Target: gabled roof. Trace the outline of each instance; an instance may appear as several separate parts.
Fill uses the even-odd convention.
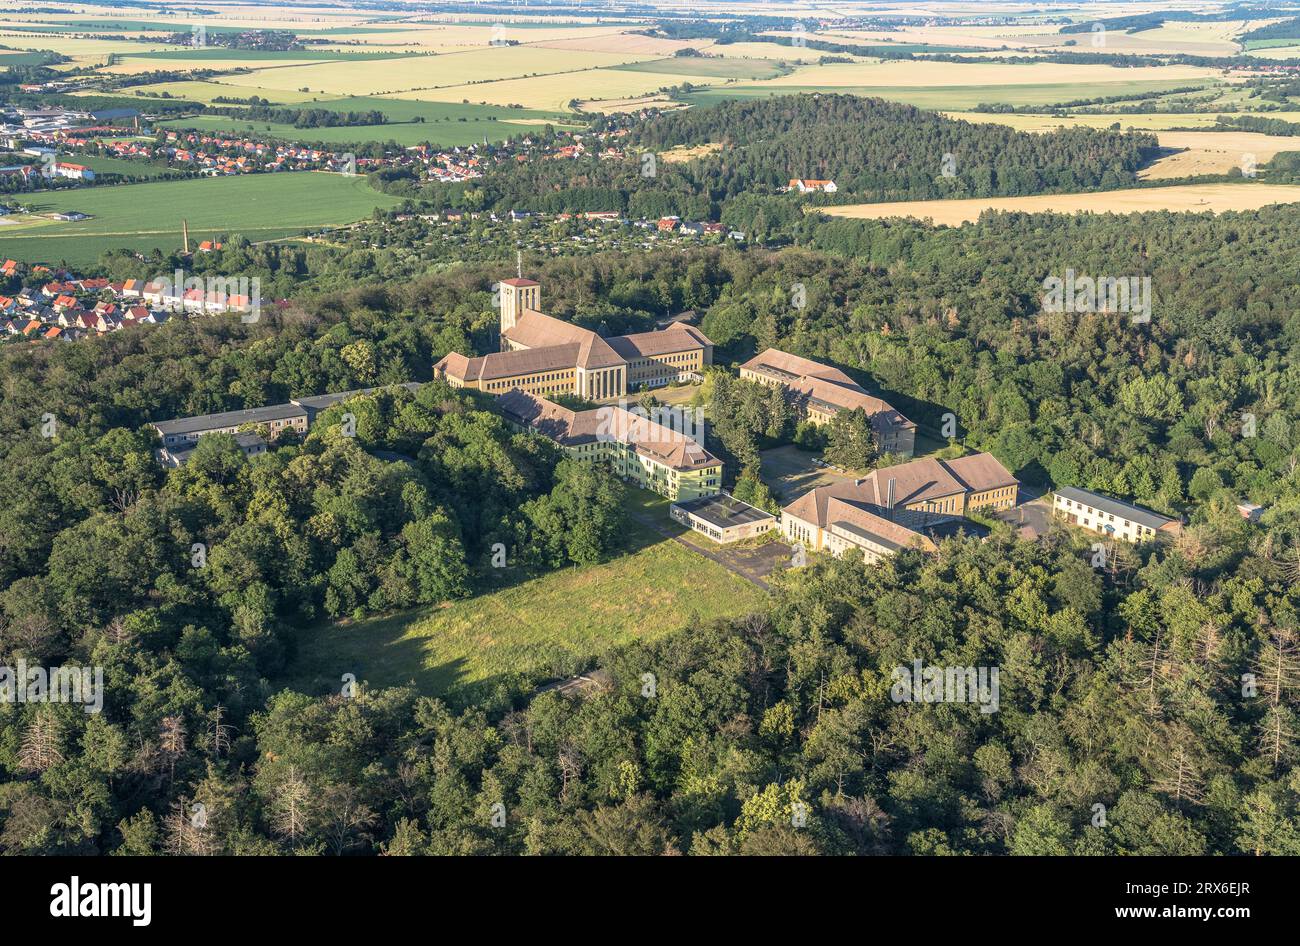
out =
[[[589,329],[531,310],[524,310],[519,316],[515,325],[505,330],[502,334],[512,342],[528,349],[536,349],[571,344],[578,345],[576,360],[569,364],[588,369],[619,366],[625,362],[604,339]]]
[[[681,322],[674,322],[663,330],[613,337],[606,340],[611,348],[625,359],[643,358],[710,347],[714,344],[699,329]]]
[[[679,471],[695,470],[722,465],[721,461],[687,435],[620,407],[608,406],[577,412],[518,389],[514,389],[499,397],[496,404],[510,420],[531,428],[565,446],[608,441],[614,441],[630,445],[638,453]]]
[[[836,383],[847,387],[858,388],[857,383],[844,372],[836,368],[773,348],[768,348],[739,367],[753,371],[766,370],[774,375],[787,375],[794,379],[806,376]]]
[[[899,506],[935,500],[969,491],[981,492],[989,489],[1013,485],[1019,482],[992,455],[984,453],[961,458],[962,462],[924,458],[876,470],[859,480],[845,480],[809,491],[784,508],[793,516],[826,528],[829,524],[828,505],[833,501],[840,501],[869,510],[873,507],[878,512],[887,508],[890,479],[894,481],[894,505]]]
[[[827,504],[827,527],[833,532],[843,532],[854,538],[865,539],[895,551],[910,547],[933,551],[936,547],[934,541],[924,535],[844,500],[832,497]]]
[[[308,416],[306,410],[298,405],[290,403],[204,415],[153,422],[152,426],[162,434],[173,434],[192,433],[238,426],[245,424],[258,424],[278,420]]]

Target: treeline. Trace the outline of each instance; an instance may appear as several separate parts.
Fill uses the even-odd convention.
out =
[[[1300,17],[1293,17],[1256,28],[1239,36],[1238,40],[1244,43],[1254,40],[1287,39],[1300,39]]]
[[[210,107],[204,110],[203,115],[220,114],[249,120],[289,125],[303,129],[387,124],[389,120],[385,114],[375,109],[360,111],[341,111],[319,108],[290,108],[256,105],[244,108]]]
[[[1300,132],[1300,123],[1279,119],[1254,116],[1238,116],[1218,115],[1216,119],[1216,127],[1224,130],[1237,129],[1270,135],[1283,136],[1291,136]]]

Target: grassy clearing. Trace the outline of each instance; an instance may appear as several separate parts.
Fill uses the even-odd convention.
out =
[[[146,253],[154,248],[173,249],[181,246],[181,218],[187,219],[192,241],[227,234],[240,234],[254,241],[290,236],[305,229],[349,223],[368,215],[376,206],[391,207],[399,201],[374,191],[363,178],[323,173],[297,172],[107,186],[31,195],[26,204],[37,214],[74,210],[93,215],[93,219],[73,223],[26,217],[16,224],[0,226],[0,241],[7,256],[26,261],[65,262],[77,267],[88,267],[105,249],[125,247]]]
[[[630,553],[593,567],[563,569],[463,601],[363,621],[318,625],[300,635],[299,653],[284,684],[311,693],[337,690],[342,673],[350,673],[374,687],[412,683],[429,696],[489,685],[507,676],[520,676],[531,684],[577,672],[608,651],[636,639],[654,639],[715,618],[740,615],[762,607],[766,596],[759,588],[703,557],[635,522],[630,530]]]
[[[980,199],[914,201],[850,205],[821,209],[830,215],[859,219],[881,219],[893,217],[909,217],[952,226],[976,220],[984,210],[1074,213],[1078,212],[1121,213],[1167,210],[1179,212],[1216,212],[1257,209],[1272,204],[1300,202],[1300,185],[1272,185],[1255,182],[1141,188],[1087,193]]]

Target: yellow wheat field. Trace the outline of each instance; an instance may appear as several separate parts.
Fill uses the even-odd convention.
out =
[[[644,55],[568,51],[519,46],[515,47],[490,47],[464,52],[364,61],[332,61],[305,66],[261,69],[245,75],[224,76],[223,81],[235,85],[272,89],[303,89],[343,96],[414,92],[413,98],[423,98],[420,92],[523,77],[544,79],[548,75],[621,64],[652,58]],[[570,97],[583,97],[583,85],[570,86]],[[477,102],[479,96],[465,95],[453,99],[465,97]],[[436,96],[430,100],[447,101],[446,97]]]
[[[1258,183],[1174,186],[1120,190],[1092,193],[977,199],[914,201],[850,205],[819,209],[830,215],[856,219],[877,219],[907,217],[953,226],[977,220],[984,210],[1074,213],[1126,213],[1163,210],[1190,212],[1251,210],[1273,204],[1300,202],[1300,185],[1271,185]]]

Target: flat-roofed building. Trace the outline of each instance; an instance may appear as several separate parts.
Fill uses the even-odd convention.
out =
[[[450,353],[434,365],[434,376],[453,385],[499,395],[517,388],[538,395],[572,394],[595,401],[623,397],[632,390],[699,378],[704,367],[712,363],[713,344],[697,327],[675,322],[665,330],[605,338],[592,330],[540,313],[540,285],[532,280],[514,279],[500,282],[500,352],[474,357]]]
[[[1182,522],[1177,519],[1088,490],[1075,487],[1058,487],[1053,493],[1053,511],[1056,516],[1073,525],[1132,543],[1140,543],[1176,536],[1182,532]]]
[[[689,436],[634,412],[615,406],[606,406],[584,411],[574,411],[525,391],[516,389],[504,393],[497,404],[508,422],[518,429],[535,431],[553,440],[574,457],[585,460],[606,462],[624,480],[676,501],[714,495],[721,490],[722,462]]]
[[[308,428],[308,412],[299,405],[290,403],[154,422],[150,424],[159,432],[164,448],[171,448],[195,443],[202,436],[214,433],[234,434],[246,429],[255,428],[264,429],[272,441],[290,429],[304,434]]]
[[[933,551],[935,544],[927,532],[977,510],[1014,508],[1018,501],[1018,481],[992,455],[983,453],[946,461],[930,457],[880,469],[859,480],[848,480],[813,489],[782,509],[781,526],[786,537],[812,551],[828,551],[838,556],[851,547],[860,548],[871,562],[909,546]]]
[[[314,424],[317,416],[336,404],[349,400],[354,397],[373,393],[377,391],[385,390],[385,386],[365,388],[319,395],[305,396],[291,399],[291,403],[300,407],[307,411],[309,427]],[[413,393],[418,391],[423,385],[419,382],[408,382],[387,387],[401,387]]]
[[[715,495],[673,503],[670,507],[670,517],[677,522],[705,535],[716,543],[727,544],[764,534],[777,528],[777,518],[766,511],[736,499],[728,493],[722,492]]]
[[[800,417],[818,425],[829,423],[842,410],[861,409],[869,419],[881,452],[910,456],[914,454],[916,425],[885,401],[870,394],[839,369],[770,347],[739,367],[739,375],[742,379],[783,388]]]

